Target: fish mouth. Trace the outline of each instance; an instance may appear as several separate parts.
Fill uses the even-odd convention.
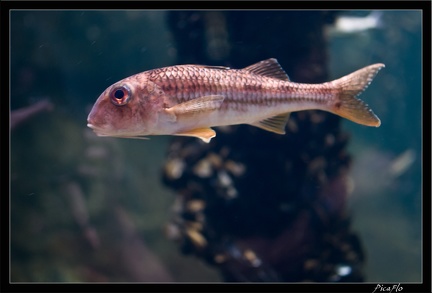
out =
[[[97,136],[104,137],[109,137],[126,138],[145,139],[149,139],[140,134],[128,133],[112,133],[104,132],[103,129],[90,123],[88,123],[87,126],[93,130],[96,134]]]
[[[87,123],[87,127],[91,128],[93,130],[97,130],[97,127],[94,125],[90,123]]]
[[[98,136],[111,136],[108,134],[103,132],[101,128],[94,125],[90,123],[88,123],[87,126],[88,127],[92,129]]]

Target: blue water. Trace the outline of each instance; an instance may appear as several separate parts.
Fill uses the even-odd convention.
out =
[[[154,137],[149,141],[97,138],[86,126],[86,118],[95,100],[106,87],[127,76],[149,69],[176,64],[176,48],[166,24],[164,11],[49,11],[13,11],[11,17],[11,110],[28,106],[47,97],[55,109],[38,114],[12,131],[11,139],[11,217],[12,281],[22,282],[45,281],[55,282],[88,281],[139,281],[141,275],[152,279],[132,264],[147,247],[176,281],[221,281],[217,271],[195,258],[181,255],[176,244],[166,239],[163,232],[174,199],[173,192],[160,184],[160,176],[169,137]],[[329,60],[331,77],[336,78],[373,63],[382,63],[386,65],[362,96],[383,122],[379,128],[367,128],[344,120],[343,127],[352,135],[349,148],[354,160],[350,176],[352,192],[349,199],[349,210],[353,216],[353,229],[362,239],[367,256],[365,273],[368,282],[417,282],[421,280],[421,191],[421,128],[422,124],[421,109],[421,11],[383,11],[382,26],[362,32],[329,37]],[[344,12],[344,15],[365,16],[369,12]],[[127,235],[140,236],[130,240]]]
[[[381,127],[373,130],[359,127],[345,120],[344,125],[352,134],[350,149],[355,156],[352,174],[355,186],[350,206],[355,216],[354,225],[363,237],[368,254],[367,268],[368,274],[368,281],[395,280],[420,281],[421,241],[421,198],[422,194],[421,183],[422,142],[421,81],[422,56],[421,41],[421,11],[384,11],[382,17],[382,27],[362,33],[341,36],[333,38],[330,44],[331,73],[336,77],[347,73],[348,68],[360,68],[366,64],[383,63],[387,66],[380,72],[370,86],[361,96],[372,108],[382,121]],[[345,13],[350,16],[364,16],[369,12]],[[398,161],[401,165],[408,164],[402,173],[398,173]]]

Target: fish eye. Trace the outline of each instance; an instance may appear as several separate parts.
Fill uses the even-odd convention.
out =
[[[127,104],[131,97],[131,92],[129,88],[127,86],[123,85],[123,86],[116,87],[111,90],[110,95],[110,99],[113,104],[117,106],[121,106]]]

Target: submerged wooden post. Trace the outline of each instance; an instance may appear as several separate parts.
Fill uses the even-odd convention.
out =
[[[177,192],[172,217],[167,230],[170,237],[178,240],[183,253],[192,254],[219,268],[226,281],[253,281],[283,282],[318,281],[362,281],[364,257],[360,241],[350,229],[350,223],[346,208],[348,189],[346,177],[351,161],[346,149],[349,136],[341,130],[339,117],[320,111],[304,111],[291,114],[285,135],[278,135],[248,126],[234,126],[217,128],[217,137],[207,144],[193,138],[173,138],[168,152],[163,175],[163,182]],[[177,43],[178,63],[217,65],[241,68],[267,58],[276,58],[294,82],[318,83],[328,81],[327,54],[323,26],[332,20],[334,14],[315,11],[299,11],[271,12],[249,11],[200,12],[174,11],[169,14],[169,24]]]

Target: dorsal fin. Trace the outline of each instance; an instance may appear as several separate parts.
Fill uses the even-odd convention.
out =
[[[243,71],[246,71],[253,74],[274,78],[286,81],[290,80],[288,76],[275,58],[269,58],[271,59],[264,60],[244,68]]]

